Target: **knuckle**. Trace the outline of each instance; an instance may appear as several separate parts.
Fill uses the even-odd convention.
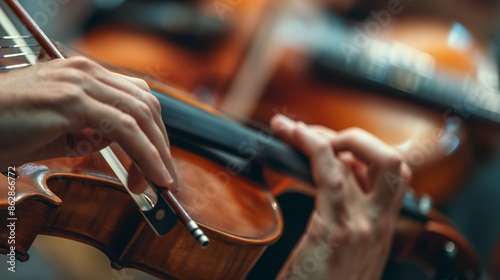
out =
[[[352,127],[345,130],[345,134],[349,136],[350,137],[360,137],[366,135],[367,133],[366,131],[358,127]]]
[[[58,99],[58,103],[66,106],[68,105],[77,104],[83,101],[83,99],[85,95],[84,91],[79,87],[75,85],[69,83],[67,84],[62,85],[57,89],[58,95],[57,94]]]
[[[337,193],[343,189],[344,187],[344,181],[342,180],[343,176],[338,176],[340,175],[335,172],[329,172],[324,178],[324,180],[323,185],[327,186],[328,189],[331,190],[335,191]]]
[[[365,244],[370,242],[373,238],[375,233],[374,228],[368,220],[369,219],[359,219],[356,226],[356,233],[360,241],[360,242],[365,243]]]
[[[152,107],[156,112],[160,112],[161,110],[161,106],[160,101],[152,94],[148,96],[149,101]]]
[[[152,115],[152,112],[150,108],[145,103],[141,102],[139,102],[137,106],[139,108],[137,108],[139,113],[139,117],[143,120],[147,121],[147,120],[151,119]]]
[[[403,157],[396,151],[392,149],[390,149],[390,150],[387,154],[382,161],[383,166],[388,169],[396,169],[400,167],[403,162]]]
[[[321,139],[315,147],[315,149],[314,153],[317,155],[319,155],[333,152],[332,145],[331,147],[330,142],[325,139]]]
[[[309,128],[316,130],[330,130],[330,129],[326,127],[321,125],[312,124],[308,126],[311,127]]]
[[[77,69],[69,68],[71,69],[65,69],[57,74],[60,80],[67,81],[78,84],[82,83],[88,80],[89,78],[88,74],[84,72]]]
[[[126,78],[130,81],[136,86],[140,88],[142,90],[149,92],[150,90],[150,88],[147,82],[144,80],[143,79],[131,76],[126,76]]]
[[[76,57],[71,57],[67,59],[68,64],[72,67],[79,69],[86,70],[92,69],[100,66],[95,62],[88,58],[81,56],[74,56]]]
[[[138,87],[145,91],[150,91],[149,85],[148,84],[145,80],[137,78],[134,78]]]
[[[126,114],[122,114],[119,119],[120,125],[122,127],[130,131],[134,131],[137,129],[138,125],[136,120],[131,116]]]

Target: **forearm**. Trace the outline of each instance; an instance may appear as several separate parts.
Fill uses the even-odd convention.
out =
[[[328,265],[330,257],[334,250],[334,248],[330,248],[326,242],[317,241],[312,237],[306,234],[305,234],[297,246],[294,250],[278,275],[278,279],[327,279],[329,274],[329,265]]]
[[[329,228],[315,211],[306,231],[292,252],[278,275],[277,279],[332,279],[332,275],[342,275],[346,272],[335,271],[340,269],[344,270],[348,267],[340,267],[341,261],[337,257],[337,250],[342,246],[341,241],[342,237],[334,232],[334,228]]]
[[[315,210],[306,231],[292,252],[279,274],[277,279],[283,280],[287,279],[292,280],[317,279],[368,280],[381,278],[390,249],[392,237],[393,223],[388,224],[384,231],[379,229],[362,222],[362,217],[358,217],[357,222],[336,224],[322,217]]]

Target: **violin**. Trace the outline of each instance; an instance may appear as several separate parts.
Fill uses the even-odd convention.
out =
[[[201,1],[191,2],[185,6],[230,27],[220,28],[212,35],[218,38],[216,47],[187,48],[155,28],[141,20],[134,25],[132,19],[125,25],[121,24],[127,16],[127,5],[142,5],[145,10],[161,9],[159,4],[130,1],[111,14],[108,21],[102,21],[89,30],[84,38],[75,44],[78,49],[111,63],[144,72],[153,77],[178,84],[202,100],[216,104],[227,113],[236,113],[264,123],[277,111],[302,119],[306,122],[320,124],[339,131],[348,127],[361,127],[401,150],[415,175],[413,187],[418,195],[431,195],[436,206],[444,206],[458,193],[471,167],[478,138],[475,124],[470,125],[469,117],[463,118],[453,104],[460,103],[469,92],[463,90],[463,80],[472,81],[478,67],[474,60],[484,48],[473,40],[468,48],[456,48],[446,45],[453,26],[449,21],[439,21],[424,25],[399,19],[394,15],[384,29],[393,30],[381,32],[381,41],[368,37],[368,51],[357,47],[353,40],[366,40],[364,35],[356,37],[355,28],[338,19],[308,5],[274,4],[270,0],[240,2],[232,11],[225,11],[223,22],[213,6]],[[398,76],[403,76],[401,80],[410,82],[414,79],[437,81],[435,89],[430,86],[420,89],[424,94],[416,94],[406,85],[393,83]],[[417,60],[404,60],[414,55],[422,60],[423,66],[430,62],[429,76],[411,76]],[[394,71],[392,81],[377,82],[378,77],[374,74],[377,69]],[[443,84],[454,85],[447,91],[457,96],[437,96],[436,89]],[[451,69],[460,74],[457,79],[447,80],[436,74]],[[398,65],[405,65],[404,69],[396,67],[382,69],[391,63],[385,55],[400,52],[392,57]],[[422,45],[409,35],[426,34],[426,39]],[[479,116],[498,123],[498,116]],[[353,61],[349,65],[346,59],[347,55]],[[205,45],[197,41],[194,45]]]
[[[76,240],[93,246],[103,251],[110,259],[114,268],[133,267],[161,278],[179,278],[200,279],[208,275],[216,279],[220,277],[243,278],[265,249],[279,238],[283,225],[279,208],[270,190],[254,179],[258,176],[247,169],[248,159],[231,157],[199,147],[190,147],[198,153],[172,146],[172,154],[183,183],[177,199],[200,225],[211,241],[207,248],[201,249],[198,245],[181,226],[177,225],[165,236],[157,236],[140,214],[133,201],[99,155],[73,159],[69,158],[26,164],[16,169],[17,218],[24,225],[30,225],[16,232],[16,257],[20,260],[28,260],[27,251],[37,234],[47,234]],[[414,227],[398,227],[394,249],[397,257],[418,258],[434,270],[446,267],[446,275],[479,275],[478,264],[472,248],[446,221],[418,211],[421,207],[409,196],[405,203],[408,216]],[[281,143],[223,119],[211,115],[215,121],[202,122],[194,131],[176,131],[177,125],[186,126],[186,120],[174,121],[169,128],[171,136],[182,138],[184,134],[192,134],[191,139],[212,134],[212,129],[229,130],[232,141],[213,139],[213,146],[220,146],[225,152],[238,148],[238,144],[255,138],[257,143],[250,147],[256,150],[264,148],[270,154],[256,155],[255,163],[277,158],[287,159],[284,163],[274,159],[274,169],[296,171],[306,178],[311,174],[300,170],[306,170],[307,163]],[[194,115],[207,113],[191,108],[194,114],[178,114],[190,106],[158,92],[164,112],[171,111],[166,119],[175,115],[200,123]],[[443,250],[449,241],[457,248],[451,266],[440,266],[447,258],[437,258],[436,251]],[[1,218],[8,219],[7,203],[2,203]],[[1,250],[5,255],[8,247],[7,238],[1,238]],[[233,171],[239,170],[250,175],[234,176],[227,170],[229,165]],[[176,139],[172,144],[185,148],[193,143],[178,144]],[[210,123],[210,129],[196,130],[205,125]],[[9,232],[3,229],[0,233],[7,237]],[[422,246],[422,242],[431,242],[426,246]],[[285,167],[291,163],[299,165]]]
[[[210,240],[210,245],[203,249],[181,223],[175,223],[162,237],[147,220],[113,170],[99,153],[78,158],[65,158],[29,163],[12,169],[7,182],[16,181],[16,218],[24,227],[16,232],[15,258],[24,261],[28,259],[28,250],[37,234],[53,235],[87,243],[103,251],[109,258],[114,268],[133,267],[161,278],[186,278],[190,279],[213,278],[243,278],[266,248],[280,237],[283,226],[283,220],[274,196],[284,191],[264,178],[263,168],[268,168],[275,177],[277,173],[293,176],[311,185],[312,179],[307,159],[278,140],[265,128],[256,131],[237,124],[192,101],[182,98],[179,90],[164,85],[161,92],[153,90],[161,105],[165,124],[172,138],[172,155],[183,186],[176,198]],[[393,250],[397,255],[412,256],[416,254],[431,266],[429,255],[448,247],[440,243],[453,244],[452,265],[436,267],[436,275],[478,278],[479,271],[474,252],[465,240],[447,222],[432,215],[429,208],[417,202],[408,194],[401,212],[423,230],[412,235],[402,233],[401,238],[414,238],[401,242],[405,244],[420,243],[421,237],[436,237],[434,251],[424,247],[400,247]],[[8,228],[0,229],[0,252],[11,255]],[[0,200],[0,217],[7,220],[9,216],[9,199],[4,192]],[[135,165],[114,143],[111,148],[124,167]],[[248,145],[242,153],[241,143]],[[9,188],[8,183],[2,183],[0,187]]]

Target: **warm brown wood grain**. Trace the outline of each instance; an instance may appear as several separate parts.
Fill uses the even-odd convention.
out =
[[[73,159],[62,159],[28,164],[18,168],[20,176],[17,180],[18,208],[16,214],[18,218],[16,236],[18,259],[27,261],[27,251],[37,234],[45,234],[72,239],[89,244],[103,251],[110,259],[115,268],[134,267],[161,278],[202,279],[208,275],[212,278],[242,278],[251,268],[263,251],[280,236],[282,229],[281,215],[274,199],[266,189],[247,179],[232,175],[225,177],[220,174],[229,174],[224,168],[196,155],[173,148],[172,153],[181,182],[181,190],[176,196],[192,217],[196,220],[211,239],[209,248],[201,249],[179,222],[166,236],[158,237],[144,220],[135,204],[105,164],[99,154]],[[0,194],[2,219],[6,214],[6,191]],[[6,240],[2,237],[0,251],[7,254]],[[203,192],[204,186],[210,186],[214,192]],[[6,180],[0,182],[0,188],[7,189]],[[123,158],[118,147],[114,147],[115,152]],[[0,234],[5,234],[6,229],[2,228]],[[123,161],[126,166],[132,162]]]

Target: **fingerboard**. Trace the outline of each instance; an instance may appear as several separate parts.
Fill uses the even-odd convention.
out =
[[[36,41],[13,14],[11,10],[6,6],[4,2],[0,2],[0,70],[9,70],[29,66],[35,64],[39,50],[39,45]]]

